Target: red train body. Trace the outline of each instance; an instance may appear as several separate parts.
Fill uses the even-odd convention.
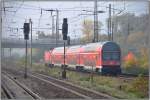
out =
[[[49,51],[45,51],[44,56],[45,65],[48,65],[50,62],[50,60],[51,56],[50,58],[51,53]]]
[[[65,55],[66,64],[68,67],[72,67],[77,69],[79,70],[88,69],[86,70],[91,70],[93,65],[94,70],[103,74],[120,74],[121,72],[121,67],[120,69],[121,63],[121,59],[120,61],[121,54],[120,47],[114,42],[106,41],[108,42],[102,42],[86,44],[87,45],[81,45],[66,47],[66,57]],[[64,49],[63,47],[60,47],[56,48],[52,49],[54,50],[49,51],[49,54],[45,53],[50,56],[45,56],[45,61],[46,63],[48,59],[47,58],[49,57],[49,62],[50,64],[57,65],[63,65],[64,63]]]

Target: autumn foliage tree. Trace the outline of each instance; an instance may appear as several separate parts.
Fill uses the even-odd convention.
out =
[[[114,17],[112,20],[113,20],[115,24],[114,29],[114,41],[118,43],[120,45],[122,53],[122,58],[125,60],[122,60],[123,66],[123,68],[127,71],[125,72],[134,73],[146,73],[148,74],[149,61],[148,60],[148,46],[149,38],[148,40],[149,35],[148,26],[148,14],[135,15],[134,13],[127,13],[122,15]],[[130,52],[131,50],[132,54]],[[124,59],[125,57],[127,59]]]
[[[137,63],[136,58],[132,52],[130,52],[126,55],[128,56],[125,56],[124,60],[124,64],[125,68],[128,68],[137,66]]]
[[[127,56],[126,55],[123,62],[125,63],[123,65],[126,70],[129,70],[127,71],[131,73],[142,74],[148,74],[149,63],[148,59],[149,61],[148,56],[148,49],[146,48],[141,48],[140,51],[139,55],[136,56],[131,52],[128,53]]]

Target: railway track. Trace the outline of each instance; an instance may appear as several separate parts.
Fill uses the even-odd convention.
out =
[[[121,73],[123,74],[116,76],[119,78],[125,80],[133,80],[139,76],[134,74],[133,74]],[[141,77],[145,78],[149,78],[149,76],[148,75],[144,75]]]
[[[78,86],[68,82],[63,81],[65,80],[60,80],[49,76],[37,73],[29,72],[28,75],[28,77],[31,77],[36,79],[47,83],[59,88],[61,88],[61,89],[69,92],[76,95],[77,96],[79,97],[77,98],[88,99],[112,99],[114,98],[110,96],[105,94],[101,93],[85,88]],[[20,71],[19,72],[20,74],[24,74]]]
[[[71,68],[67,67],[69,68],[65,68],[70,71],[74,71],[79,73],[88,74],[93,74],[95,77],[95,75],[100,76],[98,75],[105,76],[109,76],[107,77],[111,76],[109,77],[114,77],[126,80],[131,80],[139,76],[134,74],[129,73],[131,74],[127,73],[123,73],[119,75],[103,75],[97,72],[93,71],[94,72],[87,70],[78,70]],[[147,75],[143,75],[143,77],[150,77]],[[60,68],[59,66],[55,66],[55,67]]]
[[[5,73],[6,72],[2,72],[2,86],[3,94],[5,95],[4,98],[13,99],[41,99],[40,97],[29,89],[27,87],[16,80],[11,76],[10,75]]]
[[[17,77],[19,76],[24,76],[22,75],[25,74],[21,71],[17,71],[16,73],[16,70],[9,69],[5,69],[6,73],[7,72],[19,80],[19,81],[22,81],[25,82],[23,83],[29,87],[30,88],[34,90],[32,91],[36,91],[36,93],[40,95],[43,99],[48,99],[63,98],[72,98],[81,99],[86,98],[87,100],[87,97],[85,97],[82,95],[64,87],[63,87],[60,85],[55,84],[51,82],[35,76],[36,75],[29,74],[28,72],[27,79],[24,79],[24,81],[23,81],[23,77],[22,78],[21,80],[20,79],[21,77]],[[35,85],[30,85],[33,84]]]
[[[121,76],[128,77],[138,77],[139,75],[128,73],[122,73]],[[144,77],[149,77],[149,75],[141,75]]]
[[[110,96],[105,94],[94,91],[89,89],[78,86],[73,84],[69,82],[65,82],[67,81],[57,79],[50,76],[49,76],[42,74],[36,73],[32,73],[38,77],[42,77],[41,78],[52,82],[56,84],[61,84],[61,86],[63,86],[77,92],[78,93],[79,93],[90,99],[100,99],[98,98],[103,99],[107,99],[110,98],[110,99],[114,98]]]

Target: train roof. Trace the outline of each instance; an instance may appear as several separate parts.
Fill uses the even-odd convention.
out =
[[[118,50],[119,48],[121,47],[117,46],[119,45],[114,42],[110,41],[104,41],[104,42],[90,43],[82,46],[83,50],[84,48],[84,52],[87,51],[99,51],[100,49],[105,50]],[[117,49],[117,48],[118,48],[118,49]]]
[[[96,45],[103,46],[105,44],[110,43],[114,43],[116,42],[108,41],[102,41],[104,42],[99,42],[86,44],[87,45]]]
[[[56,47],[58,48],[54,48],[52,53],[64,53],[63,49],[64,51],[64,47]],[[69,47],[65,47],[67,51],[68,48]]]
[[[112,50],[120,50],[120,48],[118,44],[114,42],[110,41],[104,41],[104,42],[90,43],[83,45],[68,46],[67,45],[66,50],[68,53],[71,52],[69,53],[74,52],[78,52],[82,49],[84,51],[95,51],[100,49],[101,48],[104,50],[109,50],[107,49]],[[54,48],[54,53],[63,53],[63,51],[64,47],[56,47],[58,48]]]
[[[108,51],[106,50],[113,51],[120,51],[120,46],[115,42],[108,41],[101,46],[103,46],[102,49],[104,51]]]
[[[82,45],[74,45],[76,46],[72,46],[68,47],[67,52],[68,53],[75,53],[80,52],[80,47],[81,49]]]

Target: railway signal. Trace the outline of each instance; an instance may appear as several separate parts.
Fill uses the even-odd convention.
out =
[[[63,21],[62,28],[63,40],[67,40],[68,28],[67,18],[64,18]]]
[[[24,38],[25,40],[29,40],[29,36],[30,28],[30,24],[28,23],[24,23]]]
[[[64,43],[64,63],[62,67],[63,67],[62,76],[62,78],[66,78],[66,71],[65,58],[65,43],[67,39],[68,29],[68,27],[67,18],[64,18],[63,21],[62,27],[62,31]]]
[[[25,53],[26,51],[25,64],[25,69],[24,78],[27,78],[27,40],[29,40],[29,36],[30,28],[30,24],[28,23],[24,23],[23,29],[24,31],[24,38],[26,42],[26,47],[25,45],[26,48]]]

